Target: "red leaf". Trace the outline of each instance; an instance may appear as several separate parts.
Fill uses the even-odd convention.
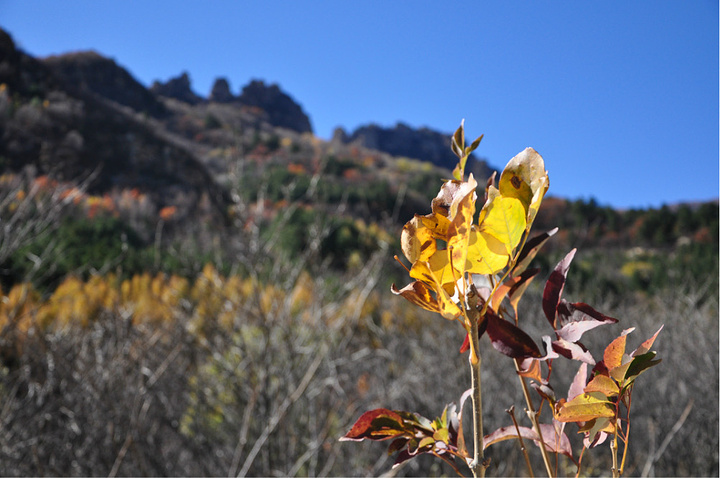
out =
[[[567,358],[587,363],[591,365],[595,365],[595,361],[590,352],[581,344],[567,341],[563,339],[559,339],[552,342],[553,350],[559,354]]]
[[[542,304],[545,315],[554,329],[557,329],[555,322],[556,316],[556,310],[561,298],[569,266],[576,252],[575,248],[566,255],[564,259],[560,261],[551,274],[546,283],[543,294],[543,299]]]
[[[502,319],[489,311],[486,312],[487,332],[493,346],[498,351],[512,358],[522,358],[531,357],[538,358],[542,356],[537,346],[531,338],[522,330],[510,322]]]
[[[525,270],[539,251],[546,241],[558,231],[557,227],[549,231],[538,235],[527,241],[520,253],[516,262],[516,264],[512,271],[512,276],[516,276]]]
[[[403,433],[404,429],[401,416],[397,413],[387,409],[381,408],[365,412],[355,423],[347,434],[340,439],[340,441],[359,441],[366,439],[380,441],[396,437]]]
[[[577,342],[585,332],[592,329],[605,324],[618,323],[617,319],[607,316],[599,312],[587,304],[581,302],[573,303],[568,303],[563,298],[557,306],[558,318],[558,325],[561,325],[560,330],[556,330],[557,336],[560,338],[570,342]]]
[[[645,354],[645,353],[649,352],[655,340],[664,327],[664,325],[661,325],[657,332],[649,339],[642,343],[631,355],[633,357]]]

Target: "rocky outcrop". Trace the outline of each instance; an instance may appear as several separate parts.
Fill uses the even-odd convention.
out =
[[[225,78],[217,78],[214,83],[210,94],[209,101],[219,103],[229,103],[235,101],[236,99],[232,94],[230,90],[229,81]]]
[[[300,105],[293,100],[290,96],[281,91],[277,84],[267,85],[262,81],[254,80],[251,83],[244,87],[238,101],[243,105],[256,107],[262,109],[267,114],[269,123],[275,126],[290,129],[301,133],[306,132],[313,132],[309,118],[303,111]]]
[[[187,72],[183,72],[180,76],[171,79],[164,83],[157,81],[153,83],[150,89],[151,92],[157,95],[179,100],[192,105],[197,104],[203,101],[203,98],[194,93],[191,88],[191,84],[189,76]]]
[[[49,57],[43,60],[44,64],[48,66],[56,77],[62,81],[67,89],[79,89],[128,107],[136,111],[148,114],[155,117],[161,117],[167,114],[165,107],[140,83],[125,69],[120,66],[113,60],[102,56],[94,51],[79,52]]]
[[[372,124],[358,128],[350,135],[340,128],[336,129],[332,141],[339,141],[385,152],[394,156],[402,156],[427,161],[444,168],[453,169],[459,160],[451,150],[451,135],[438,132],[425,127],[416,129],[399,122],[394,128],[385,128]],[[485,161],[479,160],[469,162],[468,168],[477,176],[485,178],[492,174],[493,169],[489,167]]]

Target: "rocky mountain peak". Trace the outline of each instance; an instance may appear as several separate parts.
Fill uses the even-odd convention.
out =
[[[453,170],[458,160],[450,148],[451,135],[443,133],[424,127],[416,129],[399,121],[393,128],[387,128],[374,124],[362,126],[349,135],[343,130],[336,130],[333,136],[333,140],[348,144],[352,144],[385,152],[394,156],[402,156],[431,162],[437,166]],[[493,170],[483,159],[469,162],[469,170],[479,177],[488,178]]]
[[[192,91],[190,78],[187,72],[183,72],[180,76],[171,79],[164,83],[157,81],[153,83],[150,89],[151,92],[157,95],[176,99],[193,105],[202,102],[203,98],[199,96]]]
[[[213,102],[222,103],[229,103],[237,99],[231,94],[229,83],[227,79],[222,77],[216,79],[211,90],[209,100]]]
[[[306,132],[312,132],[312,127],[309,118],[304,112],[299,104],[295,102],[292,98],[285,93],[281,91],[277,84],[266,85],[263,80],[253,80],[243,88],[242,92],[238,99],[240,103],[248,106],[252,106],[260,108],[266,112],[272,125],[293,130],[301,133]]]

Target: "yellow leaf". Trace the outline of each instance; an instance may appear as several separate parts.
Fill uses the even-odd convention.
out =
[[[448,230],[450,226],[450,222],[448,218],[440,214],[430,214],[425,216],[421,216],[421,218],[423,225],[432,231],[433,236],[437,239],[447,240]]]
[[[469,239],[466,272],[477,274],[481,274],[488,275],[497,273],[507,265],[509,258],[505,245],[496,238],[484,232],[479,232],[473,228]]]
[[[588,393],[584,393],[563,404],[557,413],[556,420],[563,422],[577,422],[586,421],[602,417],[615,417],[615,410],[612,403],[599,397],[595,394]]]
[[[512,197],[497,196],[491,199],[489,198],[484,208],[479,227],[481,233],[488,234],[496,238],[503,244],[508,255],[510,256],[519,243],[526,228],[526,222],[525,211],[520,201],[516,198]]]
[[[432,230],[424,225],[422,217],[416,215],[413,219],[407,222],[403,228],[401,235],[401,247],[406,258],[412,263],[419,261],[427,261],[435,252],[437,248],[436,243]]]
[[[442,254],[446,251],[439,251],[427,262],[416,262],[410,270],[411,277],[424,282],[431,287],[435,291],[441,314],[446,319],[453,320],[457,318],[462,312],[443,285],[448,284],[454,288],[454,281],[447,254]]]
[[[447,246],[449,257],[453,267],[457,270],[457,279],[462,278],[466,269],[466,260],[468,253],[468,247],[472,225],[473,218],[475,211],[475,200],[476,194],[473,190],[460,200],[453,204],[454,213],[447,235]]]
[[[596,375],[587,385],[584,390],[586,393],[597,392],[601,393],[606,396],[610,397],[618,395],[620,390],[616,382],[609,377],[604,375]]]
[[[526,211],[526,222],[528,230],[534,220],[545,193],[549,186],[549,178],[544,166],[544,159],[532,148],[527,148],[509,161],[502,173],[498,185],[502,197],[514,197],[520,200]]]
[[[429,311],[440,313],[440,307],[437,300],[430,293],[430,289],[422,282],[418,280],[413,282],[402,289],[398,290],[394,283],[391,287],[391,292],[397,295],[401,295],[411,302]]]

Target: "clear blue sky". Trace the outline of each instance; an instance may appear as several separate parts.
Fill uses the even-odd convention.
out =
[[[0,23],[24,50],[37,57],[91,48],[117,61],[145,85],[189,72],[195,92],[206,97],[216,76],[227,77],[235,94],[254,77],[277,84],[303,106],[320,138],[329,138],[337,125],[350,130],[370,122],[389,127],[400,121],[416,127],[425,126],[451,133],[465,117],[468,136],[486,135],[478,152],[499,168],[528,145],[540,151],[550,173],[552,194],[570,198],[596,198],[600,203],[620,207],[646,207],[681,201],[716,199],[719,191],[718,0],[668,1],[448,1],[291,1],[196,1],[0,0]]]

